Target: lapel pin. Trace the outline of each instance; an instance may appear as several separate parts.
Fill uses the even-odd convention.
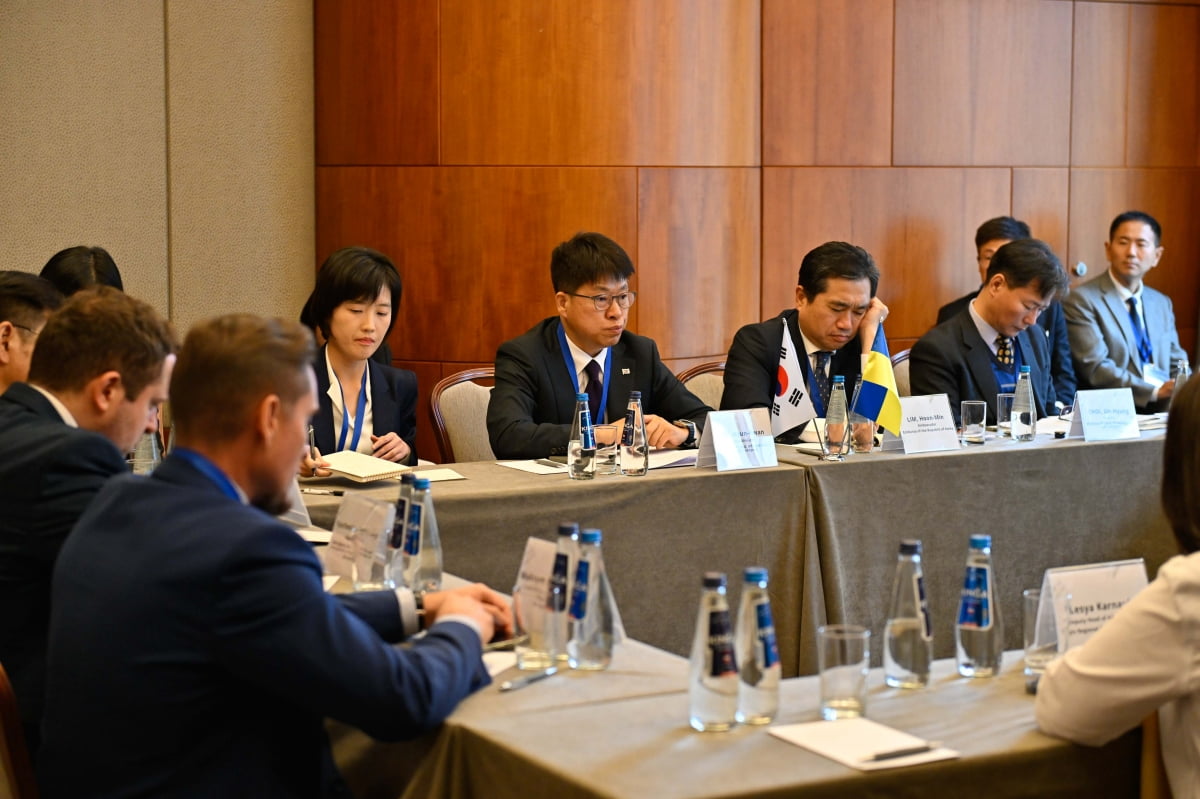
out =
[[[630,369],[628,368],[622,368],[622,375],[629,375],[630,373]]]

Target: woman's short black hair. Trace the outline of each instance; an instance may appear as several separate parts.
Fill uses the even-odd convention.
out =
[[[59,251],[50,258],[41,271],[40,276],[50,281],[67,298],[78,291],[97,285],[104,285],[124,291],[123,282],[118,269],[111,255],[101,247],[75,246]]]
[[[325,260],[317,274],[315,287],[302,313],[302,321],[315,325],[326,339],[330,338],[329,323],[335,309],[344,302],[375,300],[385,286],[391,291],[392,317],[384,337],[388,336],[395,323],[402,290],[401,278],[392,261],[380,252],[364,247],[347,247],[334,252]]]

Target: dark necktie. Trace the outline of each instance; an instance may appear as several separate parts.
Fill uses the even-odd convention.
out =
[[[819,351],[815,353],[816,364],[814,371],[814,379],[821,399],[822,407],[827,409],[831,391],[831,382],[828,376],[828,367],[830,360],[830,353],[827,351]]]
[[[1152,350],[1148,336],[1142,324],[1138,308],[1138,298],[1130,297],[1127,301],[1130,311],[1131,322],[1140,359],[1143,364],[1151,362],[1153,358]]]
[[[1007,368],[1012,367],[1014,362],[1013,358],[1012,339],[1002,335],[998,335],[995,340],[997,351],[996,357],[998,363],[1002,366]]]
[[[594,360],[589,360],[584,370],[588,377],[588,382],[585,390],[587,394],[593,425],[602,423],[600,416],[600,405],[603,387],[601,376],[602,372],[599,364]]]

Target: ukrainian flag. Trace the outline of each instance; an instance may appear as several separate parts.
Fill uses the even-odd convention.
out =
[[[862,416],[873,421],[896,435],[900,434],[901,408],[888,348],[882,325],[880,325],[863,373],[855,411]]]

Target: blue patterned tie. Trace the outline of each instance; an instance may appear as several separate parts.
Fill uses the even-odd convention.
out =
[[[588,383],[585,389],[588,399],[593,424],[601,424],[600,411],[600,405],[603,387],[601,366],[594,360],[590,360],[584,370],[588,377]]]
[[[827,351],[819,351],[815,353],[816,361],[816,365],[814,371],[814,379],[821,398],[822,407],[827,409],[831,391],[831,384],[828,374],[828,367],[830,360],[830,353]]]
[[[1127,301],[1130,311],[1130,318],[1140,359],[1143,364],[1151,362],[1153,358],[1153,354],[1149,339],[1142,325],[1140,315],[1138,311],[1138,297],[1130,297]]]

